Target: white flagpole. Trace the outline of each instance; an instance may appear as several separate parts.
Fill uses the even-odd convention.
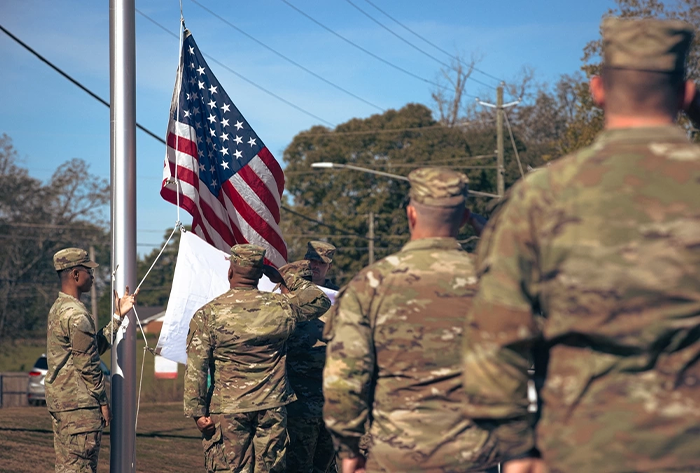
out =
[[[110,65],[111,173],[112,195],[111,217],[112,223],[112,270],[116,271],[112,287],[122,296],[127,285],[133,291],[137,286],[136,271],[136,115],[135,82],[135,0],[110,0]],[[111,399],[113,414],[110,437],[110,472],[135,472],[136,371],[136,325],[133,310],[115,334],[111,355],[112,365]]]

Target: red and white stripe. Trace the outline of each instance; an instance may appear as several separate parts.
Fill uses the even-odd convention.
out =
[[[287,259],[287,249],[279,227],[281,198],[284,186],[284,175],[282,169],[265,146],[252,160],[228,181],[223,183],[218,198],[211,192],[208,185],[200,180],[195,131],[191,126],[171,120],[167,138],[167,150],[161,192],[162,198],[177,205],[176,187],[179,188],[179,205],[193,216],[192,231],[220,250],[228,252],[232,245],[250,243],[266,248],[266,262],[277,267],[284,265]],[[176,179],[180,186],[174,185]]]

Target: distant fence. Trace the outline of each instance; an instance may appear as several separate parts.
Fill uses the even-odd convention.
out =
[[[0,373],[0,408],[5,407],[11,407],[24,406],[28,405],[27,393],[28,377],[27,373],[23,372],[18,373]]]

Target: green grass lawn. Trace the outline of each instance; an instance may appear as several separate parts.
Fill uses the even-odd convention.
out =
[[[141,404],[136,441],[136,472],[153,472],[186,473],[204,471],[203,454],[199,432],[191,419],[187,419],[182,415],[182,403],[150,404]],[[0,409],[0,472],[54,472],[53,434],[50,417],[45,407],[15,407]],[[99,471],[105,472],[109,471],[110,450],[109,445],[110,437],[108,428],[104,433],[100,454]]]
[[[178,378],[173,380],[161,379],[156,379],[154,375],[154,355],[146,351],[145,358],[142,393],[141,398],[142,402],[181,402],[183,393],[184,365],[179,366]],[[46,350],[46,340],[21,340],[4,342],[0,348],[0,373],[9,372],[26,372],[30,371],[38,357]],[[141,334],[137,328],[136,354],[136,382],[138,386],[142,363],[144,359],[144,349],[145,343]],[[157,342],[157,335],[147,335],[148,343],[150,347],[154,348]],[[109,350],[101,357],[107,366],[111,367],[111,354]]]

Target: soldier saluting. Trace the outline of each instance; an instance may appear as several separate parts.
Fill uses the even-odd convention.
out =
[[[285,272],[284,279],[276,269],[263,264],[266,249],[255,245],[245,244],[232,247],[228,275],[230,290],[200,308],[192,318],[187,341],[187,365],[184,388],[184,410],[186,416],[193,417],[203,436],[206,471],[284,472],[288,442],[286,405],[296,399],[286,374],[286,358],[287,340],[298,323],[319,317],[330,308],[330,300],[319,288],[290,271]],[[257,286],[263,272],[275,283],[282,283],[282,294],[259,291]],[[211,392],[207,386],[207,372],[212,376]]]
[[[67,248],[56,253],[52,259],[61,283],[61,290],[48,315],[47,334],[47,357],[48,369],[45,381],[47,407],[52,417],[56,458],[56,471],[96,471],[103,427],[109,425],[111,417],[105,386],[105,378],[100,366],[100,357],[111,345],[111,334],[119,328],[124,317],[133,307],[138,291],[130,296],[128,286],[123,297],[119,299],[115,291],[115,315],[107,326],[98,331],[89,312],[80,300],[82,294],[89,291],[94,281],[93,270],[100,265],[90,260],[87,251],[77,248]]]

